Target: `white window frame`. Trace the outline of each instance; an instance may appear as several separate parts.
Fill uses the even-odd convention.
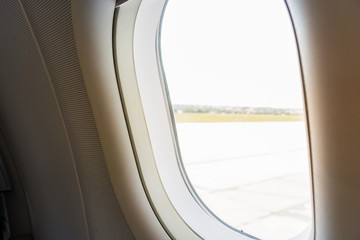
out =
[[[166,94],[166,87],[163,81],[161,66],[159,59],[158,39],[160,22],[166,0],[132,0],[120,6],[116,22],[116,61],[119,83],[124,109],[140,175],[149,200],[154,211],[162,225],[172,239],[233,239],[248,240],[254,238],[227,225],[210,212],[197,196],[184,176],[185,172],[180,170],[178,158],[178,150],[172,116]],[[313,227],[312,226],[292,239],[309,239],[313,232]]]

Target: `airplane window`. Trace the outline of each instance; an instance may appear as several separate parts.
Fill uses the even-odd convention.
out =
[[[180,156],[191,186],[203,203],[214,215],[231,227],[262,239],[288,239],[298,235],[311,225],[312,217],[311,193],[309,171],[306,128],[304,118],[303,93],[295,38],[286,6],[282,0],[225,0],[220,2],[213,0],[169,0],[163,15],[160,37],[161,61],[173,113]]]

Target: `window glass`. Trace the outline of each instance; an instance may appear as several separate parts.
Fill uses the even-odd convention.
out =
[[[160,42],[162,65],[176,124],[177,139],[182,162],[192,186],[205,205],[226,224],[262,239],[288,239],[297,235],[306,229],[311,222],[310,179],[301,80],[295,39],[289,16],[284,2],[279,0],[169,0],[163,17]]]

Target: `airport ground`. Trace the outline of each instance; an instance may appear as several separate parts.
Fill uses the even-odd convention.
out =
[[[204,202],[217,216],[230,225],[262,239],[275,240],[291,238],[298,234],[311,224],[311,212],[309,170],[305,126],[303,121],[261,121],[233,122],[185,122],[177,123],[177,129],[182,157],[188,175],[195,189]]]

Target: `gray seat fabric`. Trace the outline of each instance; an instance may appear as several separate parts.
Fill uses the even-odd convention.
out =
[[[13,240],[32,239],[32,230],[28,208],[27,202],[21,182],[9,148],[5,141],[4,137],[2,132],[0,130],[0,153],[3,158],[5,165],[5,169],[8,173],[10,180],[11,190],[4,193],[6,201],[6,208],[8,213],[8,223],[11,228],[11,239]]]
[[[73,32],[70,0],[36,0],[24,1],[0,1],[0,128],[13,157],[17,172],[25,193],[34,239],[77,239],[134,239],[127,224],[113,190],[104,158],[101,145],[85,87],[75,45]]]

